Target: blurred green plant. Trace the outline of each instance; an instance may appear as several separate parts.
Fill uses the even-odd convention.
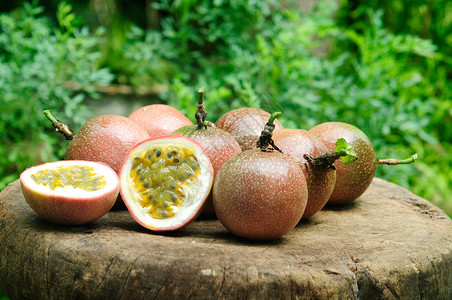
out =
[[[43,109],[50,109],[76,127],[85,121],[85,116],[88,111],[83,102],[87,95],[96,96],[94,85],[105,85],[111,82],[113,77],[107,69],[99,69],[97,63],[101,54],[95,50],[103,31],[99,30],[92,35],[86,27],[80,27],[80,21],[71,11],[71,6],[63,2],[59,5],[57,13],[58,27],[52,26],[46,18],[40,17],[44,9],[34,4],[26,3],[18,15],[0,14],[0,107],[0,145],[0,190],[17,177],[23,169],[32,165],[61,158],[67,143],[54,133],[53,129],[42,115]]]

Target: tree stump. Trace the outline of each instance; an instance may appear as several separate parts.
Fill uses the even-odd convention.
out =
[[[253,242],[233,236],[216,220],[197,220],[180,231],[156,234],[139,226],[125,210],[111,211],[95,222],[82,226],[60,226],[44,221],[29,208],[24,199],[18,181],[13,182],[0,193],[0,288],[12,299],[191,299],[290,299],[299,298],[324,299],[452,299],[452,221],[444,212],[427,201],[394,184],[376,178],[367,192],[351,204],[335,207],[328,207],[306,221],[302,222],[286,236],[272,242]]]

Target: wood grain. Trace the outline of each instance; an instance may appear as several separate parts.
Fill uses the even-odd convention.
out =
[[[452,299],[452,222],[446,214],[427,201],[400,187],[380,179],[375,179],[366,193],[353,203],[336,207],[328,207],[306,221],[302,221],[295,229],[281,239],[269,242],[252,242],[232,236],[216,219],[197,220],[182,230],[157,235],[139,226],[125,210],[111,211],[99,220],[83,226],[71,227],[54,225],[43,220],[30,209],[23,198],[18,181],[13,182],[0,193],[0,288],[12,299],[269,299]]]

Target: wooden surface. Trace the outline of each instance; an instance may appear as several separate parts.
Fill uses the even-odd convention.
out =
[[[182,230],[164,234],[155,234],[139,226],[126,211],[112,211],[92,224],[76,227],[57,226],[42,220],[28,207],[21,193],[19,182],[15,181],[0,193],[0,288],[12,299],[204,299],[255,299],[292,299],[296,298],[331,299],[452,299],[452,221],[441,210],[406,190],[376,178],[367,192],[352,204],[334,208],[327,208],[306,221],[302,221],[294,230],[279,240],[264,243],[252,242],[238,238],[227,232],[217,220],[198,220]]]

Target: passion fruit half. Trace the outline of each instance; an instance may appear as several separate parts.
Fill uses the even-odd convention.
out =
[[[38,215],[47,220],[54,223],[68,225],[78,225],[87,223],[98,219],[110,210],[114,204],[119,194],[119,178],[116,172],[110,167],[103,163],[88,161],[64,160],[43,164],[29,168],[22,172],[20,176],[20,182],[25,199],[29,205]]]
[[[212,164],[202,147],[192,139],[177,134],[177,135],[154,137],[140,143],[131,149],[122,165],[119,173],[121,184],[120,192],[123,200],[133,218],[142,226],[154,231],[167,231],[179,229],[187,225],[198,216],[211,190],[214,176]]]

